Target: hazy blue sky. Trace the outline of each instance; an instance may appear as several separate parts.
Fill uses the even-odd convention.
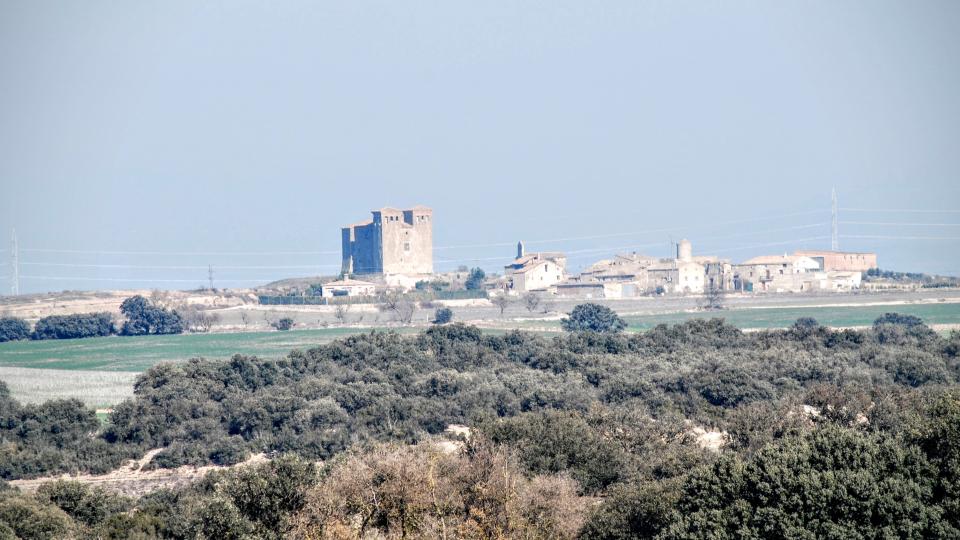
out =
[[[841,247],[877,251],[883,268],[960,274],[960,45],[960,1],[947,1],[529,2],[181,2],[7,1],[0,5],[0,249],[7,250],[11,227],[20,233],[22,291],[146,286],[191,287],[206,282],[206,264],[215,264],[218,285],[237,285],[287,276],[335,272],[339,265],[339,226],[368,217],[372,207],[423,204],[434,206],[437,270],[468,264],[501,270],[521,237],[532,248],[568,250],[574,267],[628,248],[666,257],[671,239],[690,237],[696,252],[739,259],[807,247],[829,247],[830,189],[836,185],[843,208],[924,212],[841,211]],[[0,252],[0,277],[10,275],[9,251]]]

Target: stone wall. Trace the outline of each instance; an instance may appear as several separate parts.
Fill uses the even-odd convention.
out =
[[[408,210],[400,210],[388,208],[373,211],[373,220],[342,229],[343,272],[354,274],[431,274],[433,270],[432,237],[432,210],[425,207],[418,207]]]

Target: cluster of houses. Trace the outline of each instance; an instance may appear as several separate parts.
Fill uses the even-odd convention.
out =
[[[522,242],[518,246],[517,256],[513,263],[506,266],[504,276],[498,286],[508,292],[547,291],[566,297],[595,298],[625,298],[654,294],[700,294],[712,290],[746,292],[779,292],[846,291],[859,288],[863,272],[877,267],[877,254],[828,251],[799,251],[792,254],[761,256],[739,263],[713,256],[694,256],[691,242],[682,239],[677,245],[677,257],[664,259],[646,256],[637,253],[623,254],[596,262],[578,275],[572,276],[565,273],[566,257],[560,252],[525,253]]]
[[[860,288],[862,273],[877,267],[877,254],[831,251],[798,251],[793,254],[762,256],[738,263],[712,256],[694,256],[691,242],[682,239],[677,245],[676,257],[663,259],[634,253],[622,254],[596,262],[577,276],[566,273],[567,259],[562,252],[526,252],[522,241],[518,245],[515,259],[504,267],[503,276],[488,280],[486,287],[513,295],[530,291],[545,291],[561,296],[591,298],[625,298],[654,294],[701,294],[708,291],[771,292],[844,291]],[[341,279],[322,284],[321,295],[325,297],[374,295],[378,289],[391,288],[410,289],[418,282],[433,280],[432,210],[424,205],[402,210],[388,207],[372,210],[370,219],[341,228],[342,264]],[[464,276],[449,274],[449,282],[463,282]]]

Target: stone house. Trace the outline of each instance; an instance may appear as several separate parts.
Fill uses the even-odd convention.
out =
[[[777,256],[761,256],[753,258],[738,264],[733,267],[735,289],[742,291],[803,292],[819,287],[815,282],[819,278],[814,274],[820,271],[820,264],[810,257],[784,254]]]
[[[518,245],[517,258],[510,264],[505,266],[506,287],[508,291],[520,293],[530,291],[546,290],[561,282],[565,277],[566,256],[562,253],[556,252],[542,252],[525,254],[522,241]]]

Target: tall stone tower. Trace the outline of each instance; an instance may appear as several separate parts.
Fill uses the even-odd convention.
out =
[[[401,210],[387,207],[372,211],[372,219],[342,228],[342,251],[343,257],[342,270],[343,274],[429,274],[433,272],[432,238],[432,209],[422,206],[417,206],[411,209]]]
[[[690,241],[686,239],[682,239],[677,246],[677,259],[681,261],[688,262],[692,260],[692,245]]]

